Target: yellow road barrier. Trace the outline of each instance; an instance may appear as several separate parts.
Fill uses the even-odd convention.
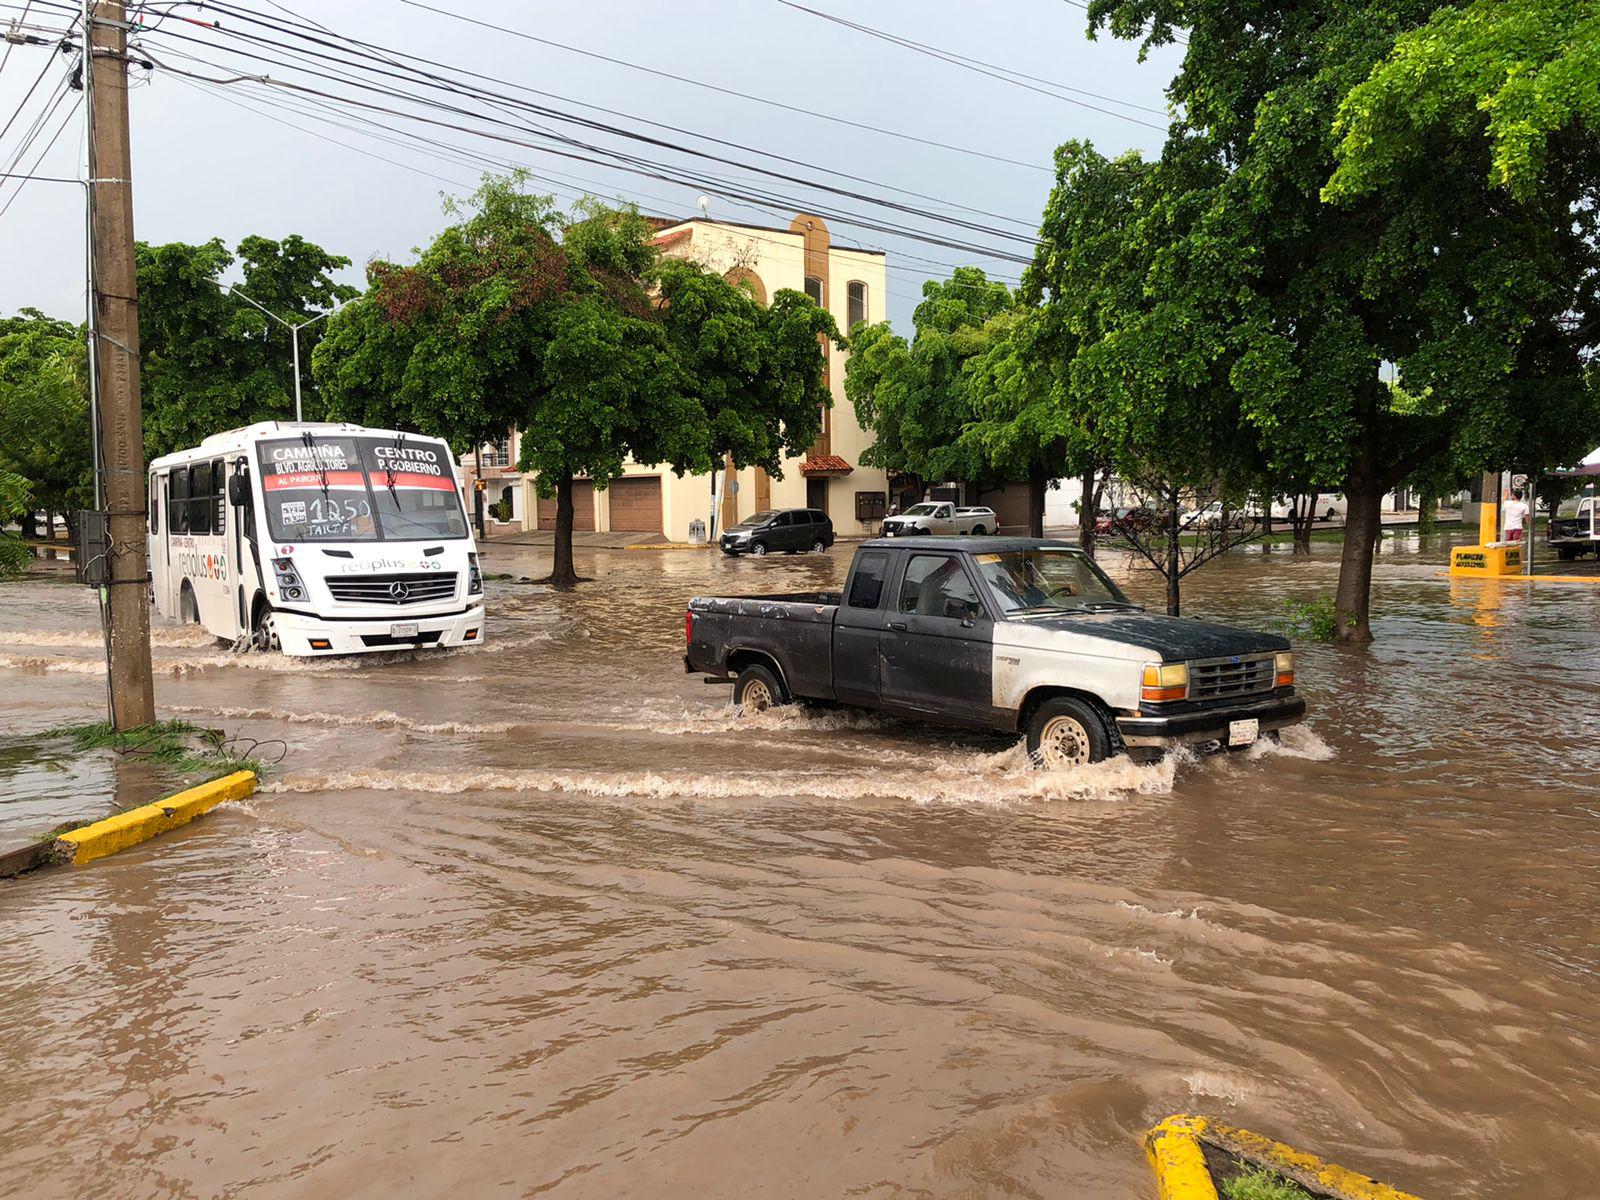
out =
[[[59,836],[55,844],[56,860],[81,865],[120,851],[187,823],[224,801],[240,799],[254,792],[257,781],[256,773],[246,770],[191,788],[150,804],[131,809]]]
[[[1146,1150],[1156,1174],[1160,1200],[1218,1200],[1218,1193],[1206,1164],[1199,1137],[1206,1125],[1206,1119],[1179,1115],[1167,1119],[1151,1130],[1146,1139]]]
[[[1146,1137],[1146,1151],[1156,1172],[1160,1200],[1218,1200],[1219,1194],[1205,1161],[1204,1146],[1209,1145],[1247,1163],[1264,1167],[1307,1189],[1343,1200],[1419,1200],[1414,1196],[1261,1135],[1197,1116],[1177,1115],[1160,1122]]]

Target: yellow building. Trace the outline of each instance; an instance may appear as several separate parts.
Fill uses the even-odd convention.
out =
[[[833,245],[822,218],[801,214],[783,229],[696,218],[675,223],[659,221],[655,244],[662,253],[689,258],[747,288],[764,304],[781,288],[802,291],[832,314],[842,332],[859,321],[878,322],[886,316],[886,262],[883,252]],[[887,479],[881,470],[860,466],[859,456],[873,436],[861,428],[843,387],[846,354],[829,345],[826,350],[833,407],[824,413],[822,434],[806,454],[784,461],[781,480],[758,468],[725,469],[718,480],[717,531],[765,508],[812,507],[827,511],[839,536],[875,535],[887,501]],[[668,466],[628,463],[624,475],[599,492],[586,481],[575,481],[575,529],[663,535],[672,542],[688,541],[693,521],[705,523],[710,534],[712,479],[708,474],[676,476]],[[531,477],[516,480],[523,491],[518,514],[535,514],[538,529],[554,529],[556,501],[537,499]]]

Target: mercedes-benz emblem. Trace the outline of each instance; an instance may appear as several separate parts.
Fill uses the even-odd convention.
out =
[[[410,592],[409,585],[403,581],[396,581],[390,585],[388,590],[390,597],[396,601],[402,601],[409,597]]]

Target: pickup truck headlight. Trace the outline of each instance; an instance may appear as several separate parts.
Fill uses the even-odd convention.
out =
[[[1186,699],[1188,691],[1188,672],[1186,663],[1149,663],[1144,665],[1142,675],[1141,700],[1151,702],[1162,702]]]
[[[1294,657],[1292,652],[1278,652],[1275,657],[1275,687],[1293,686],[1295,677],[1294,664]]]

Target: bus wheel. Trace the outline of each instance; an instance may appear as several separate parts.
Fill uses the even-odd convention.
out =
[[[275,615],[270,605],[262,602],[257,607],[252,629],[250,644],[253,650],[262,651],[276,651],[281,648],[275,620]]]
[[[182,623],[199,623],[200,619],[197,604],[192,590],[186,581],[180,591],[179,618]]]

